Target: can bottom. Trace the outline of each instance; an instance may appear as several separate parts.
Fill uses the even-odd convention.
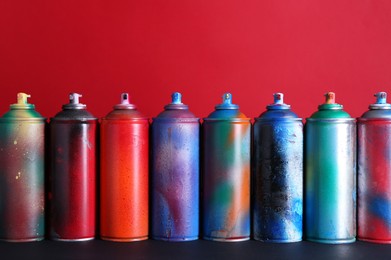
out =
[[[101,239],[106,241],[121,242],[133,242],[147,240],[148,238],[148,236],[137,237],[127,238],[114,237],[104,236],[100,236]]]
[[[203,239],[206,240],[221,242],[239,242],[246,241],[250,239],[250,237],[240,237],[228,238],[224,238],[212,237],[204,236]]]
[[[339,244],[352,243],[356,241],[356,238],[339,239],[328,239],[316,238],[306,237],[307,242],[308,241],[321,243],[330,244]]]
[[[66,238],[67,239],[61,238],[50,238],[50,239],[55,241],[70,242],[76,242],[89,241],[94,239],[96,237],[89,237],[85,238],[68,238],[70,239]]]
[[[375,243],[380,244],[391,244],[391,240],[387,240],[377,239],[370,238],[358,237],[357,239],[360,241]]]
[[[34,238],[30,238],[14,239],[0,238],[0,241],[11,242],[16,242],[14,243],[23,242],[35,242],[44,240],[44,237],[38,237]]]
[[[268,242],[273,243],[293,243],[302,241],[302,238],[292,239],[267,239],[260,237],[254,237],[254,241],[255,240],[268,243]]]
[[[180,242],[193,241],[198,239],[198,236],[188,237],[165,237],[155,236],[150,237],[154,240],[168,241],[171,242]]]

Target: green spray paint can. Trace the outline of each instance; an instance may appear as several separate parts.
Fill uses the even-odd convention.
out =
[[[326,94],[326,102],[318,107],[318,111],[309,118],[308,117],[305,128],[305,231],[306,239],[311,241],[334,244],[347,243],[355,241],[356,229],[356,128],[355,119],[343,110],[343,106],[335,103],[335,95],[332,91]]]

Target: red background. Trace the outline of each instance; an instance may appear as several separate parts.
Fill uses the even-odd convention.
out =
[[[251,117],[258,116],[272,100],[272,93],[278,91],[285,92],[285,101],[302,117],[308,117],[323,100],[323,94],[327,91],[335,91],[337,99],[353,117],[360,116],[375,99],[371,96],[379,90],[388,91],[391,83],[391,1],[385,0],[280,0],[170,0],[114,1],[92,0],[33,0],[0,0],[0,113],[6,112],[10,104],[15,102],[17,92],[23,91],[32,95],[31,101],[44,116],[51,117],[61,109],[61,105],[68,102],[68,92],[78,92],[84,95],[81,101],[97,116],[104,116],[118,101],[121,92],[129,92],[132,100],[144,114],[150,117],[156,116],[170,100],[170,96],[173,91],[183,92],[183,100],[198,117],[206,117],[221,100],[222,94],[227,91],[231,92],[235,103],[240,105],[242,112]]]

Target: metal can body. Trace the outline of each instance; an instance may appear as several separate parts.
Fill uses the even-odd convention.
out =
[[[301,118],[297,118],[296,114],[290,111],[289,106],[283,103],[282,98],[273,104],[268,106],[268,110],[259,117],[255,119],[254,128],[253,157],[254,198],[253,219],[253,230],[254,239],[267,242],[295,242],[302,241],[303,209],[303,126]],[[275,96],[281,97],[283,95],[278,92]]]
[[[110,113],[101,121],[100,144],[101,161],[100,178],[100,235],[102,239],[114,241],[131,241],[144,240],[148,238],[148,157],[149,122],[148,119],[141,116],[135,109],[133,105],[128,104],[123,104],[128,95],[124,93],[125,99]]]
[[[216,106],[216,111],[212,113],[209,117],[204,119],[203,128],[203,139],[202,143],[203,151],[202,156],[203,160],[202,181],[202,222],[203,238],[216,241],[242,241],[250,239],[250,172],[251,166],[250,162],[251,146],[251,121],[238,111],[238,106],[231,104],[231,96],[228,92],[224,97],[227,97],[222,105]]]
[[[19,109],[16,114],[12,105],[10,111],[0,119],[0,240],[19,242],[42,240],[45,234],[45,208],[44,191],[45,169],[44,164],[45,132],[45,119],[35,112],[32,104],[24,104],[32,107]],[[19,93],[18,96],[24,93]]]
[[[153,239],[170,241],[186,241],[198,239],[199,227],[199,138],[200,126],[198,118],[196,118],[186,109],[180,107],[185,106],[180,102],[174,101],[175,97],[178,93],[174,93],[173,98],[173,104],[166,106],[166,110],[153,120],[151,131],[152,158],[151,185],[151,236]]]
[[[370,110],[363,115],[358,121],[357,128],[358,126],[358,239],[360,240],[378,243],[391,243],[391,146],[391,141],[389,137],[391,134],[391,105],[378,100],[376,104],[370,105]],[[377,93],[377,95],[383,94],[385,100],[385,92]]]
[[[325,243],[347,243],[355,241],[356,229],[356,129],[355,119],[345,117],[335,118],[331,117],[308,118],[305,130],[305,184],[306,226],[305,228],[307,240]]]
[[[49,127],[49,132],[50,138],[49,143],[50,161],[51,159],[50,176],[49,198],[50,204],[50,238],[55,240],[72,241],[76,241],[89,240],[95,238],[96,220],[96,156],[97,120],[82,108],[69,108],[64,110],[51,119]]]

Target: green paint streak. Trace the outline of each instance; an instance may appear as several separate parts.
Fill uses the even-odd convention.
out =
[[[214,206],[212,207],[222,207],[229,206],[232,201],[232,197],[234,193],[233,191],[234,191],[233,187],[228,183],[222,183],[216,187],[215,191],[212,196],[212,203]]]

